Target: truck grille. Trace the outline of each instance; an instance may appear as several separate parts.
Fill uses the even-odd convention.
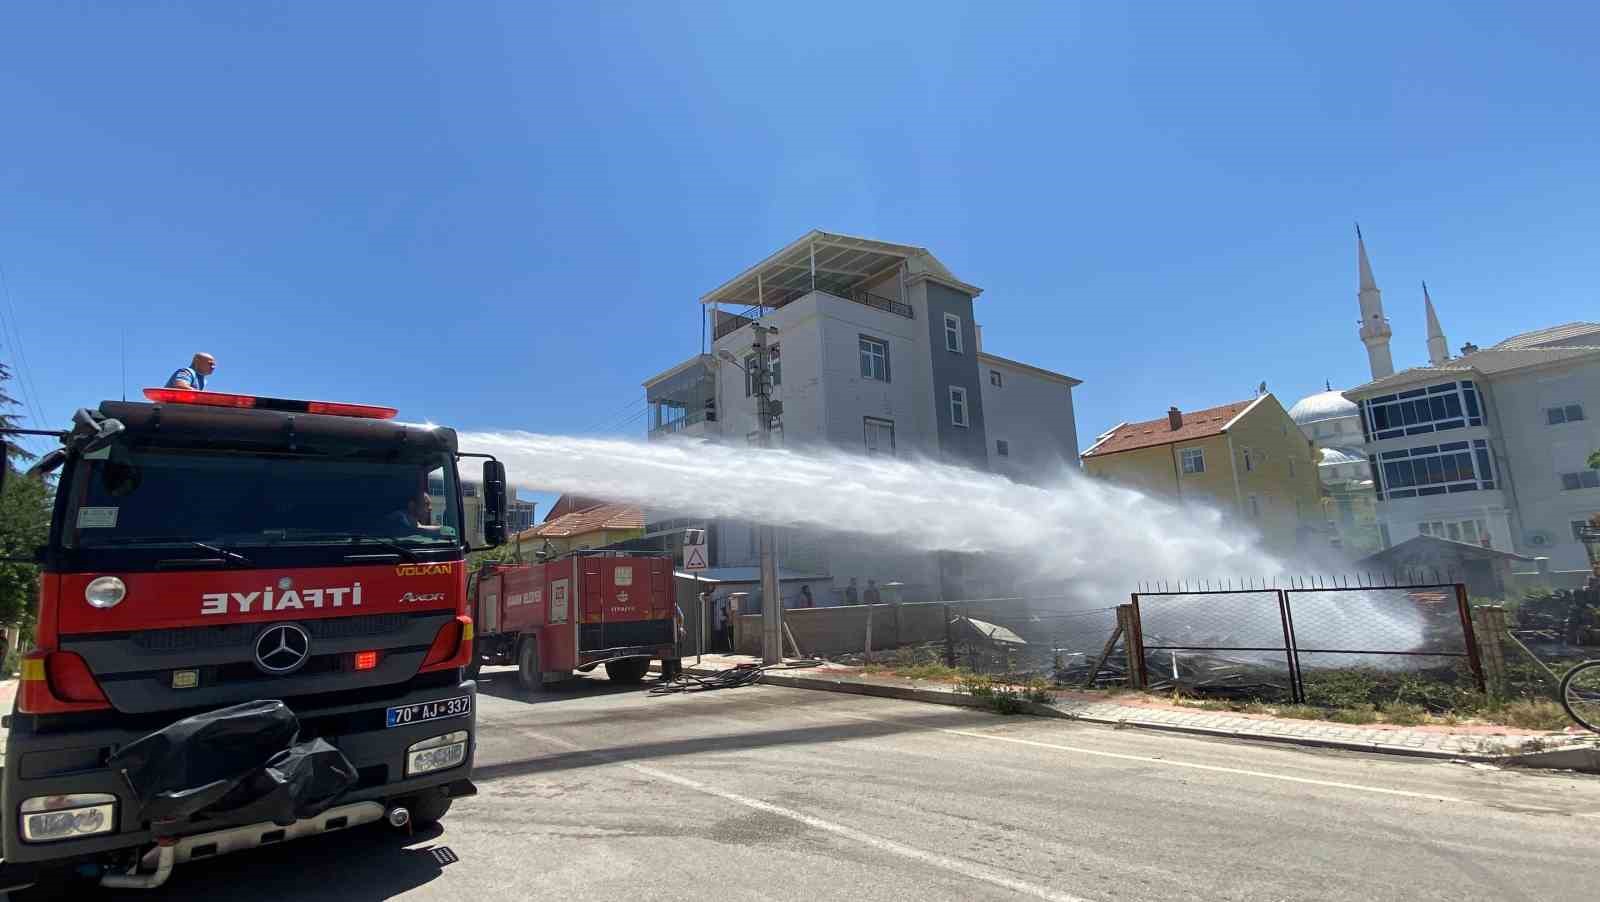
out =
[[[139,649],[155,652],[173,652],[252,645],[264,624],[240,624],[234,625],[154,630],[131,634],[130,640]],[[383,614],[343,618],[301,621],[313,640],[340,638],[375,637],[402,631],[408,622],[408,616],[401,614]]]

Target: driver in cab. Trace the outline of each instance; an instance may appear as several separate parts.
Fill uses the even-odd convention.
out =
[[[437,533],[442,528],[431,524],[432,508],[431,499],[426,490],[420,489],[410,494],[403,507],[390,512],[383,521],[387,533],[398,536],[414,535],[420,533]]]

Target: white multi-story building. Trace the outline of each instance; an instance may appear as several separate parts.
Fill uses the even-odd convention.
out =
[[[1486,349],[1467,344],[1452,358],[1431,299],[1423,288],[1430,364],[1396,372],[1382,364],[1389,360],[1387,325],[1364,245],[1358,240],[1363,337],[1373,364],[1373,380],[1343,393],[1357,404],[1367,456],[1376,484],[1379,527],[1386,547],[1420,534],[1465,541],[1533,556],[1548,556],[1553,570],[1587,570],[1586,552],[1577,537],[1577,527],[1600,509],[1600,472],[1587,467],[1587,458],[1600,444],[1600,323],[1574,323],[1516,335]]]
[[[1071,390],[1080,380],[985,352],[973,305],[982,290],[956,277],[925,248],[812,231],[708,293],[701,299],[710,318],[710,349],[645,382],[651,439],[691,436],[753,444],[758,433],[753,386],[745,370],[754,362],[752,321],[773,327],[773,397],[783,405],[775,442],[790,449],[824,448],[952,463],[995,472],[1020,481],[1044,482],[1077,465],[1078,450]],[[854,538],[789,534],[779,538],[784,569],[823,575],[838,588],[852,578],[906,583],[905,597],[956,597],[963,578],[959,561],[946,557],[900,553],[861,539],[872,532],[872,510],[863,509],[858,522],[840,522],[839,534],[854,533]],[[757,558],[750,524],[718,523],[711,532],[713,562],[721,566],[750,566]],[[695,525],[667,512],[648,511],[647,535]]]

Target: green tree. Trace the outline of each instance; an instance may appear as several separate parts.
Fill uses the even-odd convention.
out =
[[[1588,457],[1588,467],[1596,469],[1600,469],[1600,450],[1597,450]]]
[[[10,412],[12,408],[19,407],[20,403],[10,396],[5,385],[12,377],[10,369],[4,362],[0,360],[0,429],[20,428],[15,415]],[[35,459],[36,455],[30,452],[10,436],[0,436],[0,444],[3,444],[7,467],[14,460],[24,463]]]
[[[25,477],[12,471],[0,493],[0,559],[29,559],[47,539],[50,500],[48,487],[43,480]],[[37,596],[37,567],[26,563],[0,563],[0,625],[31,623],[36,612]]]
[[[2,436],[0,442],[3,446],[5,475],[4,486],[0,491],[0,559],[31,559],[36,548],[47,540],[50,496],[49,488],[42,479],[29,479],[13,467],[12,461],[25,462],[37,457],[7,436]],[[0,563],[0,626],[32,622],[37,602],[37,567],[27,563]],[[5,390],[12,373],[4,363],[0,363],[0,429],[17,427],[15,416],[10,410],[21,405]]]

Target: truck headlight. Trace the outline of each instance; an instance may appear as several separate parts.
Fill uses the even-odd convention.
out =
[[[124,599],[126,594],[126,585],[120,578],[113,576],[102,576],[91,581],[85,588],[85,599],[93,607],[103,609],[114,607]]]
[[[415,776],[456,766],[462,763],[466,758],[468,731],[456,731],[416,742],[407,748],[406,776]]]
[[[110,832],[115,828],[115,796],[101,793],[31,797],[20,804],[22,838],[29,842],[47,842],[76,838]]]

